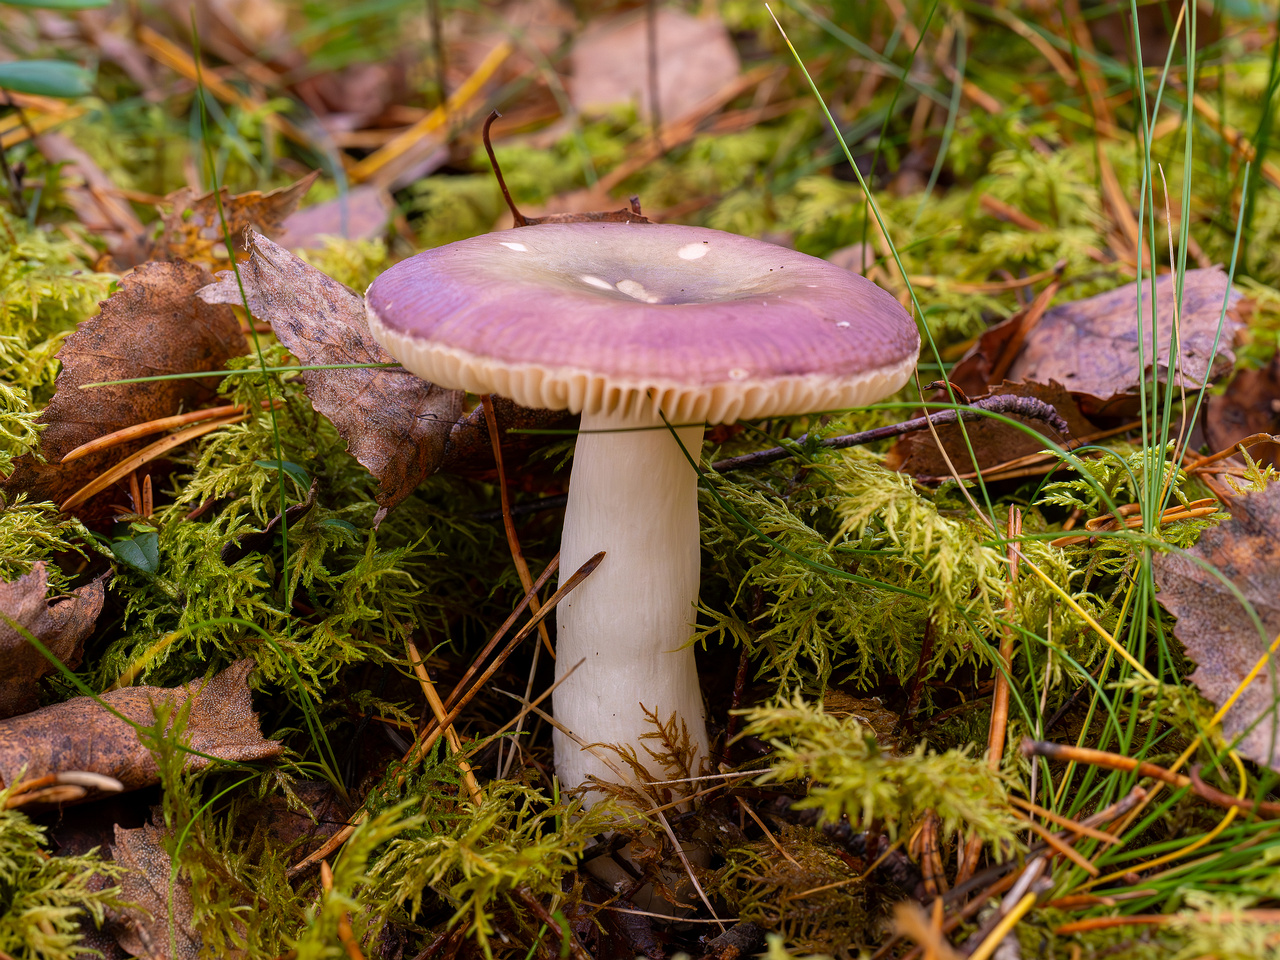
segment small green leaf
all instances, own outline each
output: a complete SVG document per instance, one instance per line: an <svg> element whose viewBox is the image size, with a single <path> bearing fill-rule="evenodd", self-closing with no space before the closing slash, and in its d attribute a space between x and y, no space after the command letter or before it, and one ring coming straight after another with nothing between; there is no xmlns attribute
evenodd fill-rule
<svg viewBox="0 0 1280 960"><path fill-rule="evenodd" d="M94 77L92 73L72 63L50 60L26 60L0 63L0 87L11 91L44 96L68 98L86 95L91 92Z"/></svg>
<svg viewBox="0 0 1280 960"><path fill-rule="evenodd" d="M304 493L310 488L310 476L307 470L298 464L289 461L269 460L256 460L255 465L264 469L276 471L282 469L297 485L300 491Z"/></svg>
<svg viewBox="0 0 1280 960"><path fill-rule="evenodd" d="M36 9L73 10L107 7L111 0L0 0L0 3L13 6Z"/></svg>
<svg viewBox="0 0 1280 960"><path fill-rule="evenodd" d="M141 533L131 538L114 542L111 546L112 552L120 561L145 573L154 574L159 571L158 533L153 531Z"/></svg>

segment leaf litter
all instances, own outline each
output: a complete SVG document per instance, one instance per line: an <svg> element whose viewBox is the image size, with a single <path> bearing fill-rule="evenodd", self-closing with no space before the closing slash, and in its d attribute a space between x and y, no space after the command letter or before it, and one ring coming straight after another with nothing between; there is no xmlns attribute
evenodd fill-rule
<svg viewBox="0 0 1280 960"><path fill-rule="evenodd" d="M301 373L314 408L332 422L347 443L348 451L379 480L377 525L390 509L402 502L441 464L449 436L462 411L462 392L439 388L399 369L308 370ZM363 298L259 234L252 234L245 240L251 256L237 277L228 272L197 295L206 304L239 304L243 294L253 315L270 323L281 343L304 364L391 364L396 361L369 334Z"/></svg>
<svg viewBox="0 0 1280 960"><path fill-rule="evenodd" d="M0 720L34 710L39 706L39 680L55 671L55 665L26 638L25 633L33 634L66 668L77 669L83 657L84 642L92 633L104 603L106 574L75 590L68 597L52 602L48 595L47 570L45 562L36 562L27 574L11 582L0 582L0 613L0 660L6 668L0 678Z"/></svg>
<svg viewBox="0 0 1280 960"><path fill-rule="evenodd" d="M63 343L54 394L41 413L40 456L29 454L15 461L15 471L4 483L5 491L26 493L34 500L51 500L61 503L115 463L142 446L140 441L85 456L65 465L60 462L64 456L85 443L128 426L178 413L212 399L214 381L196 378L85 388L88 384L150 376L224 369L229 360L245 353L246 341L230 308L202 303L194 295L213 278L204 266L183 261L147 263L123 279L118 290L102 304L100 315L82 323ZM104 512L96 502L92 508Z"/></svg>
<svg viewBox="0 0 1280 960"><path fill-rule="evenodd" d="M59 773L85 771L116 779L126 790L137 790L160 783L160 772L152 752L137 734L137 728L155 725L157 706L167 708L171 723L175 713L186 708L183 742L187 748L185 766L198 770L218 761L247 762L278 757L282 744L263 738L251 702L248 679L255 665L247 660L235 663L208 680L196 680L177 688L130 687L104 693L100 698L77 697L0 721L0 782L12 786L21 778L32 780Z"/></svg>
<svg viewBox="0 0 1280 960"><path fill-rule="evenodd" d="M1154 608L1124 606L1151 537L1191 548L1237 581L1269 624L1271 520L1261 492L1239 496L1224 475L1264 488L1270 477L1254 462L1197 458L1271 426L1275 205L1265 192L1239 269L1217 357L1209 357L1227 284L1221 269L1188 272L1181 356L1170 361L1172 280L1159 276L1159 332L1144 344L1161 388L1195 397L1239 360L1245 367L1180 446L1127 429L1140 380L1134 272L1147 256L1126 189L1141 177L1122 135L1134 122L1098 72L1114 69L1106 19L1054 18L1026 8L993 25L890 4L863 10L856 57L828 55L848 38L815 19L786 26L837 98L930 327L948 359L977 344L946 376L970 397L1018 395L1048 403L1069 426L1056 433L1049 417L1019 417L1044 438L1085 448L1079 476L1042 453L1044 441L987 420L966 420L976 466L952 423L936 429L963 481L979 467L1001 510L1026 511L1020 577L955 488L930 433L903 438L891 454L837 450L826 441L887 426L889 411L717 429L715 458L771 454L715 482L721 498L704 501L704 551L702 678L710 716L733 730L732 708L752 708L753 735L723 749L779 793L711 786L671 827L718 857L703 881L751 934L703 937L630 912L636 875L612 891L573 868L588 842L596 863L611 842L532 784L547 772L545 744L524 734L518 764L485 738L511 713L484 690L453 730L485 795L476 807L451 756L398 765L430 726L397 648L411 638L446 684L521 596L494 525L493 452L481 406L384 369L271 374L269 411L262 375L227 377L218 400L197 380L149 408L140 390L78 432L90 440L161 421L166 450L138 434L91 466L63 463L77 414L114 388L71 392L83 381L135 377L216 309L230 331L241 294L229 273L183 284L170 321L151 332L120 322L140 283L186 264L143 264L103 307L103 373L79 378L84 340L68 337L55 391L57 338L102 296L64 264L95 262L124 232L63 221L43 235L4 221L35 263L59 243L64 319L18 323L10 304L39 298L7 278L1 358L0 435L20 464L0 516L7 584L36 636L88 649L82 668L98 685L154 669L179 687L141 687L128 708L142 727L186 701L197 678L257 650L256 697L276 736L365 804L363 826L341 827L354 810L319 814L343 845L321 885L303 872L290 888L247 794L305 809L291 754L260 735L240 663L235 720L191 711L195 737L234 723L233 755L272 762L246 787L224 788L219 764L178 776L126 726L52 674L23 679L21 723L76 705L50 729L110 733L104 775L163 789L167 826L117 827L115 847L137 912L114 915L132 954L168 956L170 876L179 953L194 956L211 921L254 956L462 954L717 955L764 948L777 958L881 943L891 901L960 884L932 917L927 901L898 932L938 953L964 936L991 954L994 923L1020 918L1056 951L1128 951L1105 932L1047 932L1063 910L1105 925L1127 910L1153 928L1136 948L1253 958L1270 947L1235 948L1239 929L1267 932L1269 841L1241 819L1229 833L1234 888L1265 891L1226 902L1212 881L1169 888L1142 845L1204 835L1215 823L1197 801L1180 801L1175 820L1125 833L1112 779L1058 781L1062 766L991 765L965 751L986 742L992 656L1012 636L1010 729L1086 744L1106 734L1098 718L1125 712L1159 749L1198 727L1190 683L1224 704L1266 647L1200 569L1153 566L1194 674L1150 654L1138 665L1189 692L1170 699L1107 666L1105 636L1138 651L1122 615L1156 623ZM773 27L728 3L700 20L703 60L661 41L649 78L645 10L598 57L629 76L611 108L562 116L572 18L553 4L451 10L411 94L401 54L423 28L368 16L357 33L382 62L352 62L346 29L320 25L295 49L298 11L266 1L203 12L213 139L225 187L215 195L188 163L185 188L154 143L184 141L160 110L140 135L106 112L79 123L58 105L23 101L34 117L72 125L84 187L28 155L52 187L36 219L109 215L164 199L156 253L225 266L220 198L271 365L385 362L364 329L358 288L415 245L492 228L500 193L480 170L475 123L499 89L509 116L498 148L520 202L548 209L604 208L639 193L652 220L693 222L764 236L818 255L856 247L874 279L908 299L887 243L856 190L834 175L806 93L768 58ZM552 556L571 417L495 403L524 553L541 564ZM86 17L83 36L150 94L200 75L188 37ZM1198 183L1188 247L1201 267L1228 260L1238 184ZM31 477L37 466L83 483L104 475L130 503L114 525L104 495L60 519ZM969 833L989 841L982 881L1036 892L1050 869L1060 900L1022 914L962 884ZM1241 753L1268 763L1266 667L1226 716L1226 737L1250 728ZM1128 874L1088 889L1046 859L1038 837L1087 876L1099 827L1119 835ZM296 214L317 155L338 156L361 187L358 223L325 183L319 203ZM869 739L865 717L811 706L874 693L891 704L893 754ZM1266 92L1228 62L1220 81L1230 111L1250 111ZM256 366L239 331L192 370ZM504 51L491 15L529 23L538 53ZM273 650L241 622L265 629L320 700L315 719ZM165 419L214 402L243 412L192 429ZM101 904L62 857L68 901L92 915ZM306 105L317 125L304 130L273 106L288 97ZM1095 121L1082 127L1066 113L1083 83ZM359 238L319 243L306 223L354 229ZM592 11L578 53L616 26ZM1024 863L1006 857L1041 803ZM642 874L672 853L654 829ZM568 85L571 98L598 93L584 65ZM1172 491L1179 504L1148 523L1140 511ZM22 833L23 862L42 862L41 839ZM1011 66L990 38L1028 46ZM540 690L523 668L494 683ZM1178 133L1156 126L1174 170ZM388 184L410 216L386 218ZM77 746L66 761L94 771L97 759ZM6 146L29 135L0 116ZM675 11L655 4L659 39ZM653 79L662 116L645 115ZM823 824L802 802L831 806ZM49 892L24 878L20 896ZM324 272L295 260L294 243Z"/></svg>

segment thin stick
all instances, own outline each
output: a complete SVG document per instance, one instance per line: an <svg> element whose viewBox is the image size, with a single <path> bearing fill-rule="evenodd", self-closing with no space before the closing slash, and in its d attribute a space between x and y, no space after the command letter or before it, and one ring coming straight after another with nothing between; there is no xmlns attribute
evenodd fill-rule
<svg viewBox="0 0 1280 960"><path fill-rule="evenodd" d="M1085 825L1040 806L1032 802L1016 797L1009 797L1010 803L1060 826L1071 832L1110 844L1115 844L1120 841L1111 834Z"/></svg>
<svg viewBox="0 0 1280 960"><path fill-rule="evenodd" d="M486 118L482 128L482 140L496 178L505 201L512 214L515 228L528 225L528 220L518 209L507 187L491 143L490 130L493 122L502 116L495 108Z"/></svg>
<svg viewBox="0 0 1280 960"><path fill-rule="evenodd" d="M818 446L837 450L921 430L931 425L935 426L955 423L958 419L971 420L978 419L981 411L1015 415L1046 422L1063 437L1070 434L1069 426L1052 405L1035 398L1003 394L972 402L971 409L946 410L894 424L857 433L820 440ZM758 466L795 456L796 446L780 446L718 461L712 464L712 469L720 473L743 468ZM799 438L795 444L803 444L807 435Z"/></svg>
<svg viewBox="0 0 1280 960"><path fill-rule="evenodd" d="M750 806L740 797L736 797L737 802L742 810L751 818L764 834L767 839L784 858L800 869L800 864L794 858L778 841L774 835Z"/></svg>
<svg viewBox="0 0 1280 960"><path fill-rule="evenodd" d="M1120 755L1090 748L1078 747L1043 741L1033 741L1028 738L1022 741L1021 749L1025 756L1037 756L1091 765L1124 772L1136 771L1141 777L1150 777L1179 788L1192 786L1190 778L1173 772L1161 766Z"/></svg>
<svg viewBox="0 0 1280 960"><path fill-rule="evenodd" d="M1189 471L1199 471L1214 463L1233 456L1242 448L1246 448L1264 442L1280 442L1280 435L1275 435L1264 433L1256 433L1233 444L1229 447L1205 457L1197 457L1193 463L1185 468Z"/></svg>
<svg viewBox="0 0 1280 960"><path fill-rule="evenodd" d="M1028 821L1030 828L1046 842L1051 848L1071 861L1095 878L1101 875L1101 871L1070 844L1036 821Z"/></svg>
<svg viewBox="0 0 1280 960"><path fill-rule="evenodd" d="M1003 941L1034 904L1037 898L1035 892L1028 892L1022 898L1001 920L973 953L969 955L969 960L988 960Z"/></svg>
<svg viewBox="0 0 1280 960"><path fill-rule="evenodd" d="M646 17L647 76L652 137L659 152L663 149L661 136L662 118L660 99L659 62L657 27L657 0L647 0Z"/></svg>
<svg viewBox="0 0 1280 960"><path fill-rule="evenodd" d="M456 755L462 754L463 750L460 738L452 724L444 725L445 708L438 695L426 669L425 661L412 639L407 639L406 645L415 674L431 709L441 726L452 753ZM479 806L482 800L482 793L469 764L459 756L457 761L459 770L474 803Z"/></svg>
<svg viewBox="0 0 1280 960"><path fill-rule="evenodd" d="M543 587L559 567L559 555L557 554L504 622L498 628L482 650L473 660L445 702L447 706L452 707L466 688L469 681L479 670L481 664L497 646L519 617L530 604L535 593Z"/></svg>
<svg viewBox="0 0 1280 960"><path fill-rule="evenodd" d="M537 614L534 614L481 674L473 686L459 697L457 703L451 706L442 724L452 723L466 705L497 671L518 645L534 631L538 625L568 593L574 589L596 569L605 556L605 551L600 551L589 559L563 584L559 587ZM421 745L416 752L416 757L421 757L434 745L440 734L440 725L421 741Z"/></svg>
<svg viewBox="0 0 1280 960"><path fill-rule="evenodd" d="M1090 918L1058 926L1054 931L1058 936L1123 926L1158 925L1170 922L1191 920L1202 923L1220 923L1226 918L1211 911L1204 911L1190 915L1183 913L1171 915L1135 915ZM1234 911L1230 916L1231 922L1273 924L1280 923L1280 910L1272 909Z"/></svg>
<svg viewBox="0 0 1280 960"><path fill-rule="evenodd" d="M1013 630L1007 623L1003 629L996 672L988 739L988 768L994 773L999 773L1003 757L1007 730L1010 689L1009 679L1013 652ZM1006 526L1006 535L1008 542L1009 585L1005 595L1006 618L1011 623L1014 616L1013 592L1018 574L1018 555L1014 542L1022 535L1022 514L1016 507L1010 509ZM982 840L974 833L966 842L957 874L957 883L967 880L974 872L982 846Z"/></svg>

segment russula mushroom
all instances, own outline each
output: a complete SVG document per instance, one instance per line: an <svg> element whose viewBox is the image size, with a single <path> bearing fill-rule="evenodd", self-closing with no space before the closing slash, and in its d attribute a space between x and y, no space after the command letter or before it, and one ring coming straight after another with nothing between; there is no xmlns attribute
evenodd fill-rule
<svg viewBox="0 0 1280 960"><path fill-rule="evenodd" d="M845 408L877 401L903 386L915 364L920 342L915 324L898 302L871 282L828 263L781 247L711 229L673 225L585 222L529 226L485 235L423 252L392 267L373 282L366 297L373 336L411 372L442 386L502 395L531 408L566 409L583 414L572 467L561 550L561 570L571 572L599 550L607 553L599 568L557 608L557 676L586 660L554 693L555 717L584 743L630 747L658 780L668 776L646 753L642 736L655 730L645 711L666 722L674 712L685 724L700 755L708 752L703 707L691 644L700 573L696 463L706 423ZM556 772L565 786L618 779L600 747L589 751L559 731L555 735Z"/></svg>

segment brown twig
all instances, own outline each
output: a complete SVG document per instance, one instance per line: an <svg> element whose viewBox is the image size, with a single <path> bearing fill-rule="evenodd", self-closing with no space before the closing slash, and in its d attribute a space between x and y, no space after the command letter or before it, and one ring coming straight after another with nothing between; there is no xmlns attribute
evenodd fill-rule
<svg viewBox="0 0 1280 960"><path fill-rule="evenodd" d="M1114 844L1119 842L1117 838L1111 834L1098 830L1066 817L1031 802L1018 797L1009 797L1010 803L1029 813L1046 819L1071 832L1110 844Z"/></svg>
<svg viewBox="0 0 1280 960"><path fill-rule="evenodd" d="M1014 644L1012 628L1006 623L1003 629L995 680L988 736L988 768L998 775L1002 763L1007 730L1010 689L1009 681ZM1022 531L1022 514L1016 507L1010 509L1006 526L1006 536L1009 541L1007 561L1009 566L1009 584L1005 596L1006 619L1011 623L1014 616L1014 589L1018 572L1018 555L1014 546ZM976 834L970 836L964 847L957 850L958 858L957 883L967 880L974 872L982 846L982 840ZM1046 842L1055 843L1046 836Z"/></svg>
<svg viewBox="0 0 1280 960"><path fill-rule="evenodd" d="M1280 818L1280 803L1269 801L1254 801L1238 798L1218 790L1203 781L1200 775L1201 766L1197 765L1191 769L1189 778L1196 795L1218 806L1226 808L1236 808L1270 818Z"/></svg>
<svg viewBox="0 0 1280 960"><path fill-rule="evenodd" d="M532 603L533 599L559 568L559 555L557 554L548 564L546 568L507 618L494 633L481 651L473 660L445 701L446 706L452 708L466 689L471 679L479 671L482 664L502 640L524 611Z"/></svg>
<svg viewBox="0 0 1280 960"><path fill-rule="evenodd" d="M486 118L482 127L482 141L494 173L505 201L512 214L514 222L513 227L520 227L528 225L529 221L518 209L505 182L502 172L492 145L490 132L493 122L501 117L501 113L495 109Z"/></svg>
<svg viewBox="0 0 1280 960"><path fill-rule="evenodd" d="M425 661L412 639L407 639L406 646L412 667L425 697L437 721L441 726L451 751L454 755L461 755L463 750L460 738L452 723L445 724L446 710L438 695L426 669ZM457 765L472 800L478 806L482 800L482 793L469 763L458 756Z"/></svg>
<svg viewBox="0 0 1280 960"><path fill-rule="evenodd" d="M1098 930L1124 926L1159 925L1175 921L1205 923L1220 923L1227 919L1233 922L1275 924L1280 922L1280 909L1259 909L1233 912L1227 915L1204 910L1193 914L1153 915L1134 915L1090 918L1065 924L1055 928L1055 934L1062 935L1091 932Z"/></svg>
<svg viewBox="0 0 1280 960"><path fill-rule="evenodd" d="M492 677L521 642L529 636L562 599L596 569L605 556L605 551L600 551L589 559L566 581L561 585L538 612L532 616L495 657L466 692L457 697L457 702L450 707L443 721L432 731L421 740L421 745L415 753L415 759L423 756L434 744L439 735L440 726L453 722L467 704Z"/></svg>
<svg viewBox="0 0 1280 960"><path fill-rule="evenodd" d="M972 402L968 408L959 410L949 409L925 416L857 433L819 440L818 446L828 449L839 449L868 443L924 429L931 423L936 426L954 423L959 419L974 420L981 416L980 411L1025 417L1047 423L1063 437L1070 433L1069 426L1052 405L1036 398L1002 394ZM763 465L795 455L797 447L805 442L807 435L803 435L795 441L796 446L770 448L714 462L710 467L718 473Z"/></svg>
<svg viewBox="0 0 1280 960"><path fill-rule="evenodd" d="M364 957L355 939L353 930L351 926L348 913L344 911L339 915L337 923L337 933L339 940L342 944L349 960L364 960ZM333 891L333 876L331 868L327 860L322 860L320 866L320 879L322 891L327 895Z"/></svg>
<svg viewBox="0 0 1280 960"><path fill-rule="evenodd" d="M1045 758L1085 764L1125 772L1137 772L1139 776L1150 777L1179 788L1190 787L1192 783L1189 777L1174 772L1155 764L1104 751L1025 738L1022 742L1021 749L1024 756Z"/></svg>
<svg viewBox="0 0 1280 960"><path fill-rule="evenodd" d="M424 731L406 753L404 759L406 763L417 762L438 741L442 729L452 723L475 694L488 681L514 649L536 628L537 623L547 615L600 564L606 554L602 551L589 559L549 598L538 614L534 615L499 654L468 691L461 692L461 682L450 697L457 702L434 727ZM292 880L339 849L368 816L367 810L361 810L340 830L331 837L318 849L290 868L286 875ZM528 594L515 613L501 626L486 648L491 649L506 632L515 616L527 606ZM474 675L476 666L474 662L465 677Z"/></svg>
<svg viewBox="0 0 1280 960"><path fill-rule="evenodd" d="M1233 444L1229 447L1207 456L1201 457L1197 456L1194 462L1184 465L1188 472L1195 472L1200 471L1212 464L1231 457L1243 449L1265 442L1275 442L1280 443L1280 435L1274 435L1266 433L1255 433Z"/></svg>

